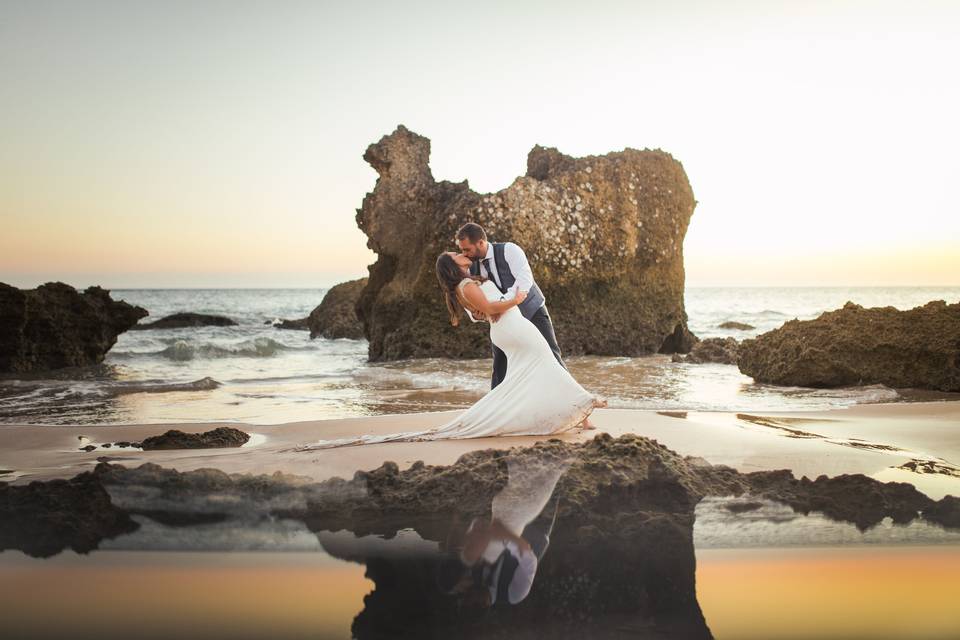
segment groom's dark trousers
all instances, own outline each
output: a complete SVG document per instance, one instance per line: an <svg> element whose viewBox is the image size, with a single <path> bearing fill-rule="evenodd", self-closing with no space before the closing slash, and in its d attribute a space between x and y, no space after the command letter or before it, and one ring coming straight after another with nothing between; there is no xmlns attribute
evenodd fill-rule
<svg viewBox="0 0 960 640"><path fill-rule="evenodd" d="M546 340L558 362L566 368L562 358L560 349L557 343L552 323L545 303L533 314L530 320L537 328ZM491 389L495 388L505 377L508 364L506 354L491 342L493 354L493 369Z"/></svg>

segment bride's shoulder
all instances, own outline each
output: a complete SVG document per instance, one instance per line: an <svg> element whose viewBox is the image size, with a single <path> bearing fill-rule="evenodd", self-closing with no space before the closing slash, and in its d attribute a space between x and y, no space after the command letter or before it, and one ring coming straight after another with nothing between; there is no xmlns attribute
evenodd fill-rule
<svg viewBox="0 0 960 640"><path fill-rule="evenodd" d="M463 288L466 285L470 283L476 283L477 281L471 278L464 277L460 282L458 286L459 288Z"/></svg>

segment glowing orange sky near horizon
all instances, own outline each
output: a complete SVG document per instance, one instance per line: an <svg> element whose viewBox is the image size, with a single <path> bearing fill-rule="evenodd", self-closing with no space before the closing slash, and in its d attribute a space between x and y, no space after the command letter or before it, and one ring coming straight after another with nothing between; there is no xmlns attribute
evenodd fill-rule
<svg viewBox="0 0 960 640"><path fill-rule="evenodd" d="M384 3L369 12L344 3L233 3L228 14L206 3L4 4L0 16L0 280L23 288L58 279L77 286L325 286L364 274L374 258L353 217L377 175L361 158L365 148L401 123L432 140L433 175L489 192L504 188L525 171L526 153L537 143L577 156L636 148L663 148L683 163L698 202L683 246L688 286L960 285L960 211L954 193L959 142L960 85L947 81L960 54L960 4L945 2L807 2L660 3L601 0L594 3L493 3L456 7L436 2Z"/></svg>

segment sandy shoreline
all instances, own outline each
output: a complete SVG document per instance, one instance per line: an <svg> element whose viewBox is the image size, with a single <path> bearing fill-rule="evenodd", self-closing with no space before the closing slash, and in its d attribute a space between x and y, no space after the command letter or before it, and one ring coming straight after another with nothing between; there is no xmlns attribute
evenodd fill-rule
<svg viewBox="0 0 960 640"><path fill-rule="evenodd" d="M628 432L652 438L681 454L701 457L715 464L724 464L745 472L767 469L792 469L796 477L860 472L883 481L908 481L935 500L947 494L960 496L960 402L933 402L860 405L824 411L742 413L726 412L691 412L603 409L593 413L598 430L554 436L569 442L582 442L603 431L615 437ZM5 425L0 429L0 469L13 471L0 475L0 479L19 485L38 479L67 478L94 467L100 457L132 468L148 461L183 471L211 466L231 473L269 474L278 471L322 480L334 476L351 477L356 470L373 468L390 459L404 468L419 459L428 464L450 464L466 451L528 445L548 437L509 437L410 443L395 443L303 452L289 451L296 444L366 433L389 433L433 427L447 421L460 410L262 425L229 422L176 424L65 426ZM174 428L196 433L220 426L235 426L254 436L244 447L227 449L151 451L112 447L81 452L81 434L92 444L137 440ZM897 468L913 459L923 462L925 472Z"/></svg>

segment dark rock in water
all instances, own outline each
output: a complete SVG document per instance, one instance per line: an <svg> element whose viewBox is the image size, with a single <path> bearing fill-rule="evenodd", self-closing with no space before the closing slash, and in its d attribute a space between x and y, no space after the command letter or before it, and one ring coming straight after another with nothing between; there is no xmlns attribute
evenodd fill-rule
<svg viewBox="0 0 960 640"><path fill-rule="evenodd" d="M752 330L756 328L749 324L733 321L728 321L720 324L719 328L727 329L740 330Z"/></svg>
<svg viewBox="0 0 960 640"><path fill-rule="evenodd" d="M134 383L111 386L104 389L105 392L116 396L138 393L159 393L189 391L207 391L216 389L223 385L218 381L208 376L200 379L185 383Z"/></svg>
<svg viewBox="0 0 960 640"><path fill-rule="evenodd" d="M221 316L188 312L183 312L170 315L151 323L141 324L132 327L133 330L165 329L207 326L237 326L237 322L227 317Z"/></svg>
<svg viewBox="0 0 960 640"><path fill-rule="evenodd" d="M145 309L112 299L108 290L95 286L86 288L82 293L62 282L50 282L30 290L21 290L0 282L0 372L27 373L74 367L84 367L101 363L109 350L116 342L118 335L132 328L139 319L149 314Z"/></svg>
<svg viewBox="0 0 960 640"><path fill-rule="evenodd" d="M249 441L250 435L236 428L226 427L219 427L203 433L188 433L178 430L169 430L161 435L145 438L141 444L142 449L147 450L170 449L188 449L238 447Z"/></svg>
<svg viewBox="0 0 960 640"><path fill-rule="evenodd" d="M97 447L94 445L85 445L87 446L80 447L79 450L87 451L87 452L95 450Z"/></svg>
<svg viewBox="0 0 960 640"><path fill-rule="evenodd" d="M294 320L282 319L279 322L273 323L274 328L290 330L309 330L308 317Z"/></svg>
<svg viewBox="0 0 960 640"><path fill-rule="evenodd" d="M739 350L739 345L736 339L729 337L725 338L708 338L695 343L689 354L685 355L673 354L672 361L698 364L707 363L736 364Z"/></svg>
<svg viewBox="0 0 960 640"><path fill-rule="evenodd" d="M322 301L311 313L307 319L311 339L321 337L329 339L361 339L365 337L363 324L357 315L356 307L361 294L368 281L367 277L339 284L331 288L325 295Z"/></svg>
<svg viewBox="0 0 960 640"><path fill-rule="evenodd" d="M96 475L91 472L85 472L68 480L60 479L43 482L35 481L23 486L13 486L0 483L0 550L18 549L33 557L49 557L69 548L78 553L86 553L97 548L102 539L111 538L136 530L139 526L126 512L115 507Z"/></svg>
<svg viewBox="0 0 960 640"><path fill-rule="evenodd" d="M779 328L742 342L738 364L740 371L762 383L816 387L880 384L895 388L917 388L960 392L960 302L948 305L945 301L933 301L905 312L892 307L866 308L848 301L841 309L821 314L818 318L806 321L791 320Z"/></svg>
<svg viewBox="0 0 960 640"><path fill-rule="evenodd" d="M696 203L683 166L665 151L628 149L599 156L575 158L536 145L527 156L527 173L496 194L479 194L466 183L436 182L429 167L430 141L402 126L367 148L364 159L380 174L373 192L367 194L357 214L357 224L368 237L368 247L379 255L356 307L368 338L370 360L391 360L412 357L488 357L490 350L487 324L465 321L460 328L451 327L435 274L435 261L442 251L457 250L454 233L464 222L475 221L485 227L491 241L514 241L524 249L547 303L564 354L630 355L687 352L695 339L688 329L684 301L683 240Z"/></svg>

